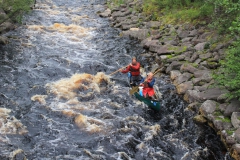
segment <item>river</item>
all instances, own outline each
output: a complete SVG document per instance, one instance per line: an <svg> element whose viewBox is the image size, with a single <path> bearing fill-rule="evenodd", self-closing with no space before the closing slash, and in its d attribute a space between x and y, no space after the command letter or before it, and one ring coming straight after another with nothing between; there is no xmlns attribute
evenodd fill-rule
<svg viewBox="0 0 240 160"><path fill-rule="evenodd" d="M111 28L108 19L100 18L96 12L105 10L104 1L52 0L37 0L34 10L23 18L23 25L12 31L5 34L10 40L9 44L0 47L0 86L0 160L12 158L19 159L25 157L30 160L41 160L62 159L66 160L91 159L123 160L127 159L146 160L154 159L165 160L232 160L219 138L211 128L207 126L195 124L192 119L195 113L187 109L187 105L180 96L176 94L175 88L171 83L167 74L156 78L156 84L163 95L161 102L162 106L160 112L154 111L128 94L129 88L126 75L118 73L110 77L108 75L129 63L132 56L137 56L147 71L148 65L140 55L144 51L136 40L120 36L120 30Z"/></svg>

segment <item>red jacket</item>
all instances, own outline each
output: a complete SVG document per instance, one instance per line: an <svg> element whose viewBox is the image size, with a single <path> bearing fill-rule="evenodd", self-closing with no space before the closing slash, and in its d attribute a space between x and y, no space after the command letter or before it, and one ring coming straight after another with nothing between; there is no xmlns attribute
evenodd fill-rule
<svg viewBox="0 0 240 160"><path fill-rule="evenodd" d="M126 73L130 71L132 76L136 76L140 75L140 64L138 61L137 64L131 66L129 65L126 69L122 71L122 73Z"/></svg>

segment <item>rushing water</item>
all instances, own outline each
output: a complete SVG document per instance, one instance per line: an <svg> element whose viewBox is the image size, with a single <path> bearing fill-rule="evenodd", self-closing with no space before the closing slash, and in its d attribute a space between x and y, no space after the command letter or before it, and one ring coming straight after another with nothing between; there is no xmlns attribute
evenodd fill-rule
<svg viewBox="0 0 240 160"><path fill-rule="evenodd" d="M11 38L7 46L1 46L0 55L1 84L0 93L0 159L6 159L13 158L17 152L23 153L14 158L20 159L25 155L27 159L42 159L46 160L55 159L133 159L186 160L195 159L199 160L214 159L218 160L231 159L224 148L219 138L209 127L196 125L192 120L194 113L186 109L187 104L176 93L167 76L158 77L156 83L163 95L162 100L162 107L160 112L155 112L128 94L128 86L126 75L118 73L111 77L107 76L112 72L129 63L131 56L137 56L144 51L137 41L119 36L119 31L110 27L107 19L99 18L96 12L104 10L104 2L99 1L57 0L37 0L36 6L32 13L24 18L24 25L5 35ZM146 68L148 64L142 61L142 65Z"/></svg>

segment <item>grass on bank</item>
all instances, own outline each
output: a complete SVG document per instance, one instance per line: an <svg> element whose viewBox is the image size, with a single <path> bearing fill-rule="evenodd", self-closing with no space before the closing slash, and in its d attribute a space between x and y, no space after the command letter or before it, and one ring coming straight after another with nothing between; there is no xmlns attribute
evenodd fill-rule
<svg viewBox="0 0 240 160"><path fill-rule="evenodd" d="M10 19L11 20L14 22L20 23L22 19L22 15L26 12L30 11L31 9L31 4L32 6L35 0L1 0L0 3L0 9L1 9L5 12L7 16L6 17L2 16L0 18L0 24Z"/></svg>

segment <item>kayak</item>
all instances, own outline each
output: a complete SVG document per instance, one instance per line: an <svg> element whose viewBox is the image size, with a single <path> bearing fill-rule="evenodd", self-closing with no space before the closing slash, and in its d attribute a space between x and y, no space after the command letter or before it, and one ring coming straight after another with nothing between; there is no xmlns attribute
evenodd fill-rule
<svg viewBox="0 0 240 160"><path fill-rule="evenodd" d="M159 100L154 100L146 98L140 95L139 92L135 92L137 93L134 93L135 97L139 100L145 103L146 105L155 110L158 111L160 110L160 107L161 105Z"/></svg>
<svg viewBox="0 0 240 160"><path fill-rule="evenodd" d="M134 95L137 99L143 102L148 106L154 110L159 111L161 106L160 100L161 96L161 94L156 86L154 86L155 96L156 94L157 99L150 99L140 95L139 92L135 92ZM134 87L130 85L131 84L129 82L130 88Z"/></svg>

